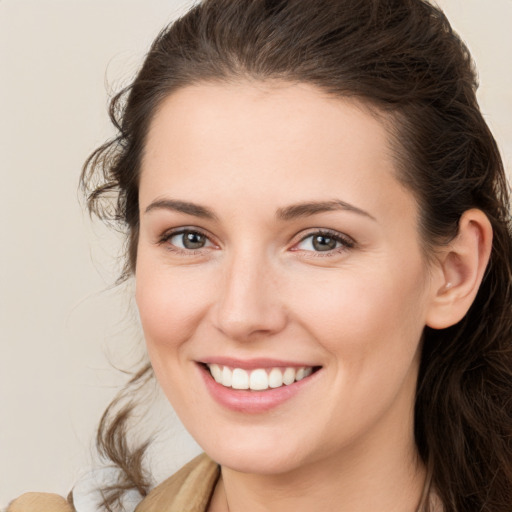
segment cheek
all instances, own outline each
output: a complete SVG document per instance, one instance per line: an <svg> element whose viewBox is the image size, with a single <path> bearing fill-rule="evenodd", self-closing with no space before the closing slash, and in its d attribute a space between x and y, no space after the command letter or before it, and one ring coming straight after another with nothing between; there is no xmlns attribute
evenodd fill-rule
<svg viewBox="0 0 512 512"><path fill-rule="evenodd" d="M146 262L143 254L138 260L136 272L136 300L142 325L147 343L148 349L167 350L175 349L192 336L206 309L206 305L210 299L208 291L210 287L204 285L204 280L198 281L198 277L189 272L173 269L167 266Z"/></svg>
<svg viewBox="0 0 512 512"><path fill-rule="evenodd" d="M399 265L366 265L364 272L354 268L341 272L337 275L329 275L313 284L307 279L294 280L294 307L298 319L311 334L334 358L342 370L343 378L357 379L363 374L367 376L381 374L388 368L405 371L415 355L424 326L425 308L425 273L422 265L403 262Z"/></svg>
<svg viewBox="0 0 512 512"><path fill-rule="evenodd" d="M143 256L138 259L136 273L136 301L143 330L149 358L160 386L176 410L194 409L195 397L190 395L188 388L188 379L184 378L181 371L184 363L188 362L187 342L192 338L206 311L205 304L209 301L208 292L209 287L199 286L195 279L167 266L158 265L150 261L146 262Z"/></svg>

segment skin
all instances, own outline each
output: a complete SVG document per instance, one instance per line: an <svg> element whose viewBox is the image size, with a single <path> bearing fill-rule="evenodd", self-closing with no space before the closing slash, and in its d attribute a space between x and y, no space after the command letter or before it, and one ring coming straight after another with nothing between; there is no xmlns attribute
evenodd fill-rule
<svg viewBox="0 0 512 512"><path fill-rule="evenodd" d="M222 474L209 510L254 511L415 511L425 482L425 470L417 456L413 435L413 407L423 329L439 308L439 291L446 283L446 273L440 264L426 265L418 233L418 208L413 195L398 182L385 126L358 102L329 97L310 85L300 84L243 82L235 84L202 84L181 89L165 99L154 116L147 140L140 181L140 233L136 271L136 298L150 358L159 383L187 429L210 456L222 465ZM322 367L296 396L268 412L251 414L229 410L213 400L200 377L197 362L216 356L248 359L261 357L284 359ZM287 218L275 213L298 203L341 200L352 207ZM309 237L320 229L336 231L344 239L328 252L316 251ZM168 199L194 203L213 212L213 219L160 206ZM182 235L170 235L184 227L206 234L204 247L194 250L184 248ZM449 285L451 295L459 288Z"/></svg>

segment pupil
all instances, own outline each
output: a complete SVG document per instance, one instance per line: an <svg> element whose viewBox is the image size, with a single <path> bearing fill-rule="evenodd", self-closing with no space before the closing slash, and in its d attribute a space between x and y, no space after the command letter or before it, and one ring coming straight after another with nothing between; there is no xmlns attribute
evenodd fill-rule
<svg viewBox="0 0 512 512"><path fill-rule="evenodd" d="M183 234L183 242L184 246L188 249L194 249L203 248L205 241L205 237L198 233L188 232Z"/></svg>
<svg viewBox="0 0 512 512"><path fill-rule="evenodd" d="M313 246L315 250L322 251L326 251L330 250L335 249L336 245L336 241L334 238L328 237L321 235L316 235L313 240Z"/></svg>

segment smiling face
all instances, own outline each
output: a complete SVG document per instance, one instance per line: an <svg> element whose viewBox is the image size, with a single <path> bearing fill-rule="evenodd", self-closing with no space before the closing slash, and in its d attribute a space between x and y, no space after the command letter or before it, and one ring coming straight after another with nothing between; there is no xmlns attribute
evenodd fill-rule
<svg viewBox="0 0 512 512"><path fill-rule="evenodd" d="M320 460L348 458L374 450L414 451L413 408L421 338L433 292L419 238L417 203L397 179L384 125L356 103L330 97L309 85L242 83L233 85L207 84L184 88L168 97L157 111L148 136L140 183L140 232L136 270L136 297L149 354L159 383L188 430L209 455L223 465L243 471L267 473L285 472Z"/></svg>

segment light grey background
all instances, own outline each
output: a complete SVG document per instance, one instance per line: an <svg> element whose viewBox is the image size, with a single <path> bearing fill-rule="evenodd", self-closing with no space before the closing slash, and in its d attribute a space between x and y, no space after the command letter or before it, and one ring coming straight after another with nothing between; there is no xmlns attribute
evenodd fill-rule
<svg viewBox="0 0 512 512"><path fill-rule="evenodd" d="M0 429L0 508L14 497L27 490L66 493L93 463L92 438L102 411L125 378L111 367L111 362L123 366L139 358L143 348L129 286L111 289L118 267L120 237L97 224L92 224L78 202L77 181L84 158L112 133L106 114L108 93L128 83L154 36L165 23L184 11L190 0L0 0ZM439 2L471 48L481 75L480 99L485 115L499 142L509 172L512 166L512 67L510 61L512 46L512 0L443 0ZM170 433L158 446L157 476L167 474L199 450L170 413L161 412L158 420Z"/></svg>

